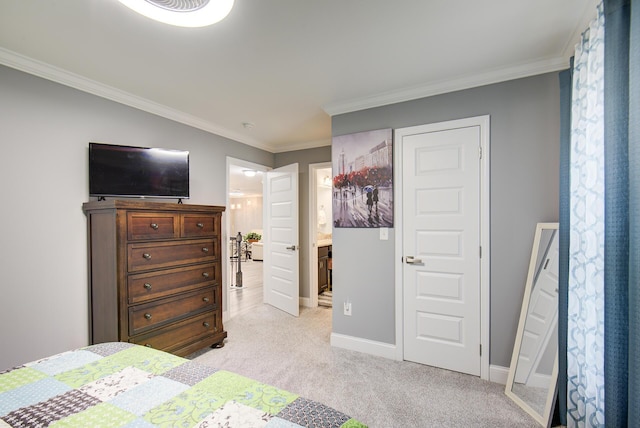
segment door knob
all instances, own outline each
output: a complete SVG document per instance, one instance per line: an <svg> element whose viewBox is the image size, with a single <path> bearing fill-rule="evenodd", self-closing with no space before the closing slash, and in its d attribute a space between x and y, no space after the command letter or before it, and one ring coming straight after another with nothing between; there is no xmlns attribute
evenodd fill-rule
<svg viewBox="0 0 640 428"><path fill-rule="evenodd" d="M296 250L296 245L294 245L286 247L286 249L294 251Z"/></svg>
<svg viewBox="0 0 640 428"><path fill-rule="evenodd" d="M407 256L406 259L406 263L409 264L421 264L423 260L414 258L414 256Z"/></svg>

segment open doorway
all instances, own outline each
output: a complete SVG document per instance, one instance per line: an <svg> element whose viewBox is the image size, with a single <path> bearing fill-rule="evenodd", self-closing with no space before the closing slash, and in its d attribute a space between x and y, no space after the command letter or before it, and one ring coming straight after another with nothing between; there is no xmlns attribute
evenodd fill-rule
<svg viewBox="0 0 640 428"><path fill-rule="evenodd" d="M263 173L269 169L268 167L239 159L227 158L227 208L225 225L226 233L225 251L223 251L225 270L224 274L227 280L223 292L224 298L224 306L227 319L249 312L257 306L263 304L263 265L262 246L263 224Z"/></svg>
<svg viewBox="0 0 640 428"><path fill-rule="evenodd" d="M333 283L332 278L332 201L332 167L331 162L309 164L309 203L310 223L308 240L309 244L310 277L309 282L310 307L323 306L331 307Z"/></svg>

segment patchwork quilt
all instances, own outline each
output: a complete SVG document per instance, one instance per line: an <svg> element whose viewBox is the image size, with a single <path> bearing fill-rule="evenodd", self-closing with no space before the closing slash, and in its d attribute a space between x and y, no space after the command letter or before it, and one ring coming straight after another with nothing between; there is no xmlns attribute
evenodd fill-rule
<svg viewBox="0 0 640 428"><path fill-rule="evenodd" d="M186 359L141 346L127 343L105 343L74 350L23 365L0 374L0 427L216 427L256 427L279 428L308 427L367 427L361 423L323 404L308 400L291 393L227 371L214 369Z"/></svg>

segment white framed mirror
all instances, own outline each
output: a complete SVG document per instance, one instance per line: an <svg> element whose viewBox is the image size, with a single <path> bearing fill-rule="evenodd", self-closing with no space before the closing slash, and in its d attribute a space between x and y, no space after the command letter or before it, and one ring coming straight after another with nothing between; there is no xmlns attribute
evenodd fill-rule
<svg viewBox="0 0 640 428"><path fill-rule="evenodd" d="M520 317L505 393L544 427L549 427L553 413L557 388L558 364L558 223L538 223L536 228Z"/></svg>

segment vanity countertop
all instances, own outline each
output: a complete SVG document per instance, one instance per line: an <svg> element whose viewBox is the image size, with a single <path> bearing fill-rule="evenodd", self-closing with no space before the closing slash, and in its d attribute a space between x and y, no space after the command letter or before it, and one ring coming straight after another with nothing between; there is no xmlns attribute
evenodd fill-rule
<svg viewBox="0 0 640 428"><path fill-rule="evenodd" d="M332 239L322 239L317 241L317 247L321 247L328 246L332 245Z"/></svg>

